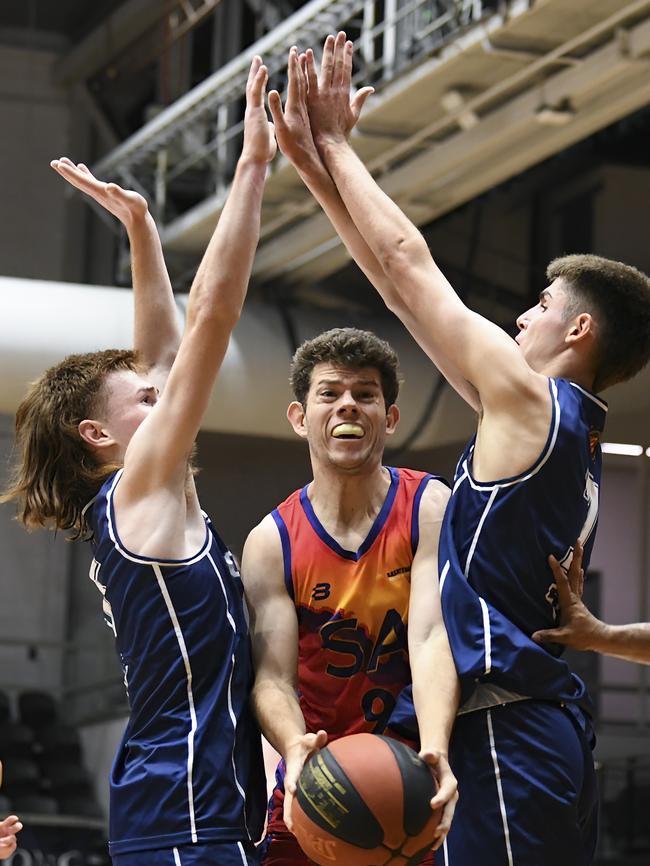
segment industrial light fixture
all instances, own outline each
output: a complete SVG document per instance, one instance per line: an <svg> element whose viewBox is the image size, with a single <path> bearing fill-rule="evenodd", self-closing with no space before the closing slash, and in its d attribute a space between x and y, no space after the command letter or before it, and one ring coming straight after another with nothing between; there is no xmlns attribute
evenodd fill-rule
<svg viewBox="0 0 650 866"><path fill-rule="evenodd" d="M627 456L641 456L644 452L643 446L635 444L604 442L601 446L602 452L612 454ZM650 448L646 449L646 454L650 457Z"/></svg>

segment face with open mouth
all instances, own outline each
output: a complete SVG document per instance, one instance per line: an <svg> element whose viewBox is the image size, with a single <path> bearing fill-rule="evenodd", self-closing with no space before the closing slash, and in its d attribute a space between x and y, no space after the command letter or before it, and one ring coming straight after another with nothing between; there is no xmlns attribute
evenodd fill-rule
<svg viewBox="0 0 650 866"><path fill-rule="evenodd" d="M392 434L400 416L396 405L386 409L379 371L372 367L362 368L347 368L326 363L316 364L312 373L306 408L295 402L289 406L288 417L296 433L309 442L312 461L348 472L359 472L381 462L386 436Z"/></svg>

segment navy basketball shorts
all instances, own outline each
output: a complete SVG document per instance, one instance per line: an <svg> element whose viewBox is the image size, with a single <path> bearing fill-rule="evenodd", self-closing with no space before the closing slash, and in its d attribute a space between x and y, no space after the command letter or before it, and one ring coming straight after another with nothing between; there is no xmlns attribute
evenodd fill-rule
<svg viewBox="0 0 650 866"><path fill-rule="evenodd" d="M259 866L259 859L255 846L247 842L228 842L226 843L194 844L154 850L138 851L112 856L113 866Z"/></svg>
<svg viewBox="0 0 650 866"><path fill-rule="evenodd" d="M527 700L460 715L456 721L450 745L450 763L458 781L459 799L451 830L444 846L446 866L588 866L592 861L596 848L598 799L594 764L588 738L569 711L556 704Z"/></svg>

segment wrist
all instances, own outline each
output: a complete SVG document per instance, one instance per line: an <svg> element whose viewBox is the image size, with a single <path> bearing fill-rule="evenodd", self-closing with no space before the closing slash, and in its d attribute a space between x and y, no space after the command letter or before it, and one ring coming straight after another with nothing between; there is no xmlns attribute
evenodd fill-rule
<svg viewBox="0 0 650 866"><path fill-rule="evenodd" d="M269 163L267 159L252 152L247 152L245 148L244 148L237 162L237 171L254 171L265 175Z"/></svg>
<svg viewBox="0 0 650 866"><path fill-rule="evenodd" d="M594 618L593 627L586 648L593 651L599 651L606 650L610 644L614 642L616 638L616 628L603 622Z"/></svg>

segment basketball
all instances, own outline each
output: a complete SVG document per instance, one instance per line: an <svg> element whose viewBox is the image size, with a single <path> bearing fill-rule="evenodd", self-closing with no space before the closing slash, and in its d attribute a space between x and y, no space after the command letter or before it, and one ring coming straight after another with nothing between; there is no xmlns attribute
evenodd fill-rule
<svg viewBox="0 0 650 866"><path fill-rule="evenodd" d="M302 770L292 810L295 835L307 856L319 864L343 863L347 866L417 866L430 848L440 817L440 810L432 811L429 802L436 792L436 785L428 767L412 749L400 742L378 735L363 733L340 738L311 757Z"/></svg>

